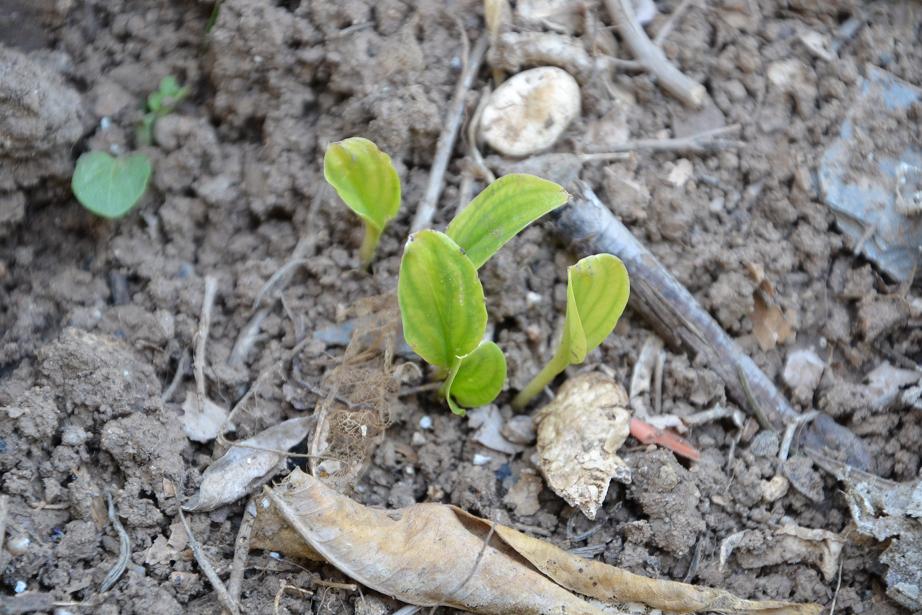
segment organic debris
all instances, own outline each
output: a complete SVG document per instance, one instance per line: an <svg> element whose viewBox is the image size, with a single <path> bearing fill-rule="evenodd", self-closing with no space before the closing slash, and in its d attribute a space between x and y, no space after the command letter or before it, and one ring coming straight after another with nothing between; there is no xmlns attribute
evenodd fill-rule
<svg viewBox="0 0 922 615"><path fill-rule="evenodd" d="M832 581L836 575L845 539L840 535L826 530L806 528L792 525L786 525L772 532L763 530L747 530L731 535L721 544L719 568L724 569L731 554L735 552L737 562L744 568L750 569L781 564L806 562L816 566L822 573L827 582Z"/></svg>
<svg viewBox="0 0 922 615"><path fill-rule="evenodd" d="M195 391L190 388L183 403L182 408L184 412L182 419L183 429L189 439L198 442L205 443L217 438L228 417L229 413L227 409L207 398L200 400ZM231 423L225 426L227 430L233 431L234 427Z"/></svg>
<svg viewBox="0 0 922 615"><path fill-rule="evenodd" d="M239 499L250 493L273 476L278 471L285 468L285 452L303 440L314 422L314 417L299 417L282 422L266 429L252 437L234 444L225 454L206 469L197 493L184 504L184 510L197 512L210 511Z"/></svg>
<svg viewBox="0 0 922 615"><path fill-rule="evenodd" d="M357 321L341 363L325 375L321 385L326 395L318 404L315 414L318 418L310 449L310 466L313 473L338 490L345 491L352 489L366 468L371 454L383 438L385 431L391 420L391 409L399 389L399 384L393 375L392 360L399 320L395 298L392 294L364 299L353 307Z"/></svg>
<svg viewBox="0 0 922 615"><path fill-rule="evenodd" d="M922 608L922 479L903 483L894 482L860 471L816 452L810 452L817 464L833 474L845 484L846 499L857 531L878 541L888 543L880 558L880 562L888 567L884 577L887 587L887 595L908 609L916 611Z"/></svg>
<svg viewBox="0 0 922 615"><path fill-rule="evenodd" d="M443 605L485 615L535 615L561 611L577 615L600 615L609 611L582 598L577 593L613 605L626 602L644 603L655 608L679 612L700 611L805 615L819 613L819 605L740 599L722 590L638 576L600 562L584 559L513 529L472 515L452 506L426 503L390 511L366 507L329 489L323 483L296 469L278 489L268 489L258 508L258 516L284 519L302 540L291 543L289 534L279 541L280 535L260 533L257 547L289 554L294 550L305 552L302 542L349 577L377 591L413 605L425 607Z"/></svg>
<svg viewBox="0 0 922 615"><path fill-rule="evenodd" d="M611 478L623 483L631 483L631 471L617 453L629 434L630 414L627 409L628 397L623 388L609 377L599 373L592 372L571 378L561 386L554 400L540 409L536 415L539 466L550 488L572 506L578 507L589 519L593 519L605 498Z"/></svg>

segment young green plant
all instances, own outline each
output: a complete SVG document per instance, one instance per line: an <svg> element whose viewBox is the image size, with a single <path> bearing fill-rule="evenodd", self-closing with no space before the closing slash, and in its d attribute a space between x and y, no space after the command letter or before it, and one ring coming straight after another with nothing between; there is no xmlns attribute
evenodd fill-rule
<svg viewBox="0 0 922 615"><path fill-rule="evenodd" d="M168 75L161 80L158 89L148 95L146 107L147 111L143 117L136 134L138 145L143 146L151 145L153 141L153 129L156 121L172 112L175 108L188 94L189 86L180 86L175 77Z"/></svg>
<svg viewBox="0 0 922 615"><path fill-rule="evenodd" d="M613 330L624 310L629 296L629 280L627 272L621 260L611 254L596 254L582 259L568 269L567 300L565 321L560 343L552 358L545 366L514 399L512 405L516 409L522 409L535 397L560 373L569 365L583 362L589 352L596 348Z"/></svg>
<svg viewBox="0 0 922 615"><path fill-rule="evenodd" d="M359 255L363 267L367 267L373 260L381 235L389 222L397 215L401 202L401 187L399 177L389 156L383 152L370 140L358 137L353 137L329 145L324 155L324 175L326 180L335 190L341 199L364 223L364 236Z"/></svg>
<svg viewBox="0 0 922 615"><path fill-rule="evenodd" d="M115 158L104 152L94 151L82 154L77 162L71 184L74 195L85 208L99 216L110 219L122 217L133 209L145 192L152 170L150 159L146 155L137 153Z"/></svg>
<svg viewBox="0 0 922 615"><path fill-rule="evenodd" d="M507 175L487 187L450 223L445 233L425 229L410 237L404 250L398 280L398 296L405 339L413 350L437 369L444 382L440 390L453 413L464 416L464 407L474 407L490 403L501 391L506 375L506 361L501 349L493 342L484 340L487 318L483 289L476 271L507 242L530 223L567 202L569 196L558 184L529 175Z"/></svg>

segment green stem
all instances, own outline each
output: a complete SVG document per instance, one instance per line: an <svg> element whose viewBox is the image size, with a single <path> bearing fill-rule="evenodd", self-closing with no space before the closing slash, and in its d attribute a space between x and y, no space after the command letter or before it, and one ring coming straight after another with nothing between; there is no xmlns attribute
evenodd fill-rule
<svg viewBox="0 0 922 615"><path fill-rule="evenodd" d="M513 409L517 410L521 410L548 386L556 376L565 370L568 365L567 356L562 350L562 345L557 350L552 358L544 367L513 400L512 405Z"/></svg>
<svg viewBox="0 0 922 615"><path fill-rule="evenodd" d="M457 415L461 416L465 416L465 410L456 404L451 398L451 387L462 363L462 357L456 357L445 380L439 390L440 395L444 396L452 412Z"/></svg>
<svg viewBox="0 0 922 615"><path fill-rule="evenodd" d="M362 243L359 252L360 260L363 268L368 268L374 258L379 241L381 232L370 224L365 223L365 231Z"/></svg>

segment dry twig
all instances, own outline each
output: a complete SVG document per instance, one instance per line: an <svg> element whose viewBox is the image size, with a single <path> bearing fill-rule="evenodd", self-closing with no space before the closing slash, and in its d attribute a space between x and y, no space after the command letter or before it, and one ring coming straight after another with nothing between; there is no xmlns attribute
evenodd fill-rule
<svg viewBox="0 0 922 615"><path fill-rule="evenodd" d="M205 278L205 287L198 330L195 336L193 365L193 369L199 406L199 410L203 411L206 398L206 383L204 374L206 361L206 345L211 324L211 315L217 291L217 278L208 274Z"/></svg>
<svg viewBox="0 0 922 615"><path fill-rule="evenodd" d="M462 122L467 92L471 87L483 61L489 41L489 34L483 34L469 54L449 108L443 129L438 140L430 171L429 180L426 191L419 204L411 226L411 232L416 232L429 226L435 214L437 204L443 188L444 177Z"/></svg>
<svg viewBox="0 0 922 615"><path fill-rule="evenodd" d="M233 604L239 604L246 564L250 549L251 536L256 517L256 507L255 500L251 499L245 507L235 543L235 551L228 584L228 592Z"/></svg>
<svg viewBox="0 0 922 615"><path fill-rule="evenodd" d="M667 37L677 24L680 19L691 5L696 3L697 0L683 0L670 15L668 19L658 31L653 40L655 45L661 47Z"/></svg>
<svg viewBox="0 0 922 615"><path fill-rule="evenodd" d="M194 535L181 507L177 508L179 517L187 535L188 541L199 567L214 589L216 593L218 600L224 609L232 615L239 615L239 609L236 603L230 596L226 587L223 583L205 554L200 544Z"/></svg>
<svg viewBox="0 0 922 615"><path fill-rule="evenodd" d="M683 74L668 60L662 50L651 41L637 20L630 0L605 0L606 7L623 40L634 56L646 70L656 77L660 86L686 105L697 108L703 103L707 94L704 86Z"/></svg>
<svg viewBox="0 0 922 615"><path fill-rule="evenodd" d="M168 387L163 392L161 395L161 401L165 403L170 401L181 383L187 369L190 358L189 350L185 348L178 362L176 370L172 379Z"/></svg>
<svg viewBox="0 0 922 615"><path fill-rule="evenodd" d="M124 572L127 567L131 551L131 545L129 536L120 521L112 498L111 493L107 493L108 511L108 517L119 537L119 552L117 560L104 579L100 586L100 592L106 592L115 584Z"/></svg>

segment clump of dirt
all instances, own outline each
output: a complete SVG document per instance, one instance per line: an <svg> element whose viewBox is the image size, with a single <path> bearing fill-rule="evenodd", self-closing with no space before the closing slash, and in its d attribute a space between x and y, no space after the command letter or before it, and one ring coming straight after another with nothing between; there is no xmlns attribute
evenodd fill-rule
<svg viewBox="0 0 922 615"><path fill-rule="evenodd" d="M0 115L0 236L9 232L13 225L21 221L25 214L27 192L39 186L45 195L39 198L61 197L73 169L71 150L83 133L86 117L81 96L58 72L44 63L30 59L26 54L0 45L0 97L4 102L3 111Z"/></svg>

